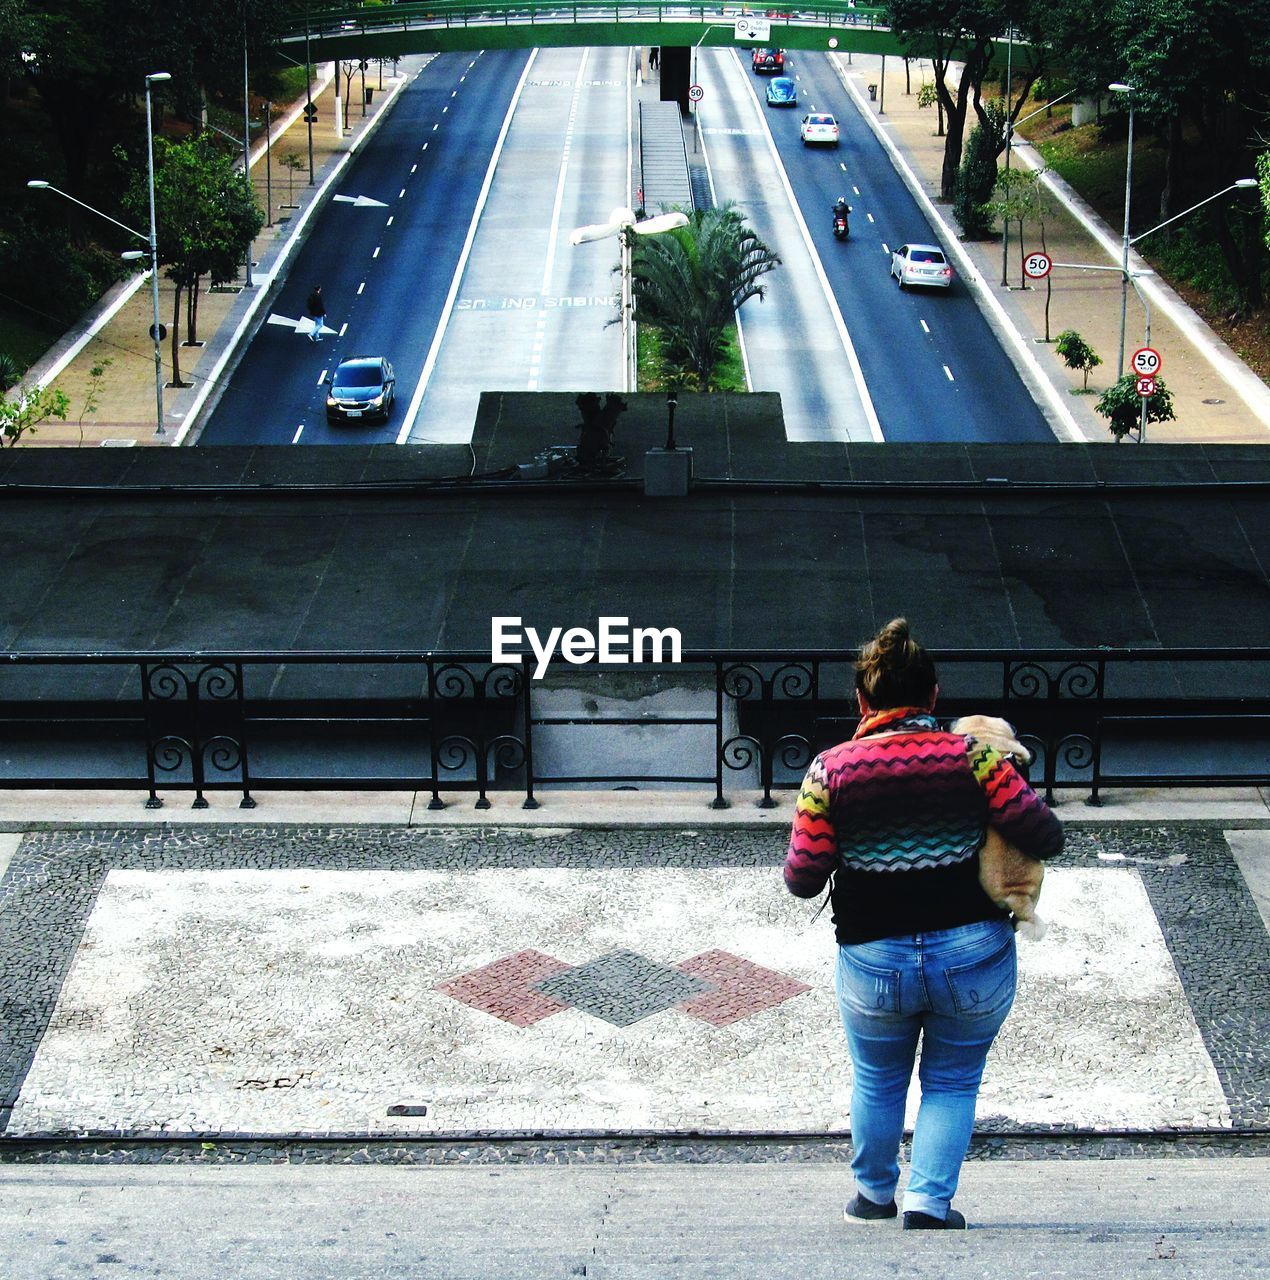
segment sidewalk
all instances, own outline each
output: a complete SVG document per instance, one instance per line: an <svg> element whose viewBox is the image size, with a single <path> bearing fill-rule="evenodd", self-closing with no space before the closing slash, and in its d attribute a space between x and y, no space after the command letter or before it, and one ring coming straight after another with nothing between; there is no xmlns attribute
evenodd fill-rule
<svg viewBox="0 0 1270 1280"><path fill-rule="evenodd" d="M68 333L27 376L62 389L71 400L68 422L49 421L22 441L22 447L170 445L186 443L185 432L225 374L249 320L265 304L274 281L285 271L287 258L324 191L324 183L373 130L398 93L427 60L413 57L404 59L394 76L391 66L384 69L383 92L378 92L378 68L367 71L367 87L375 91L370 105L359 102L361 75L354 77L354 94L342 139L334 132L336 84L330 66L316 69L313 97L319 115L313 127L313 185L308 170L308 132L299 103L273 125L270 163L263 140L253 145L251 174L262 210L269 204L267 188L272 187L271 215L252 248L253 286L244 289L244 276L223 291L203 287L198 306L198 347L181 346L180 361L183 388L164 387L165 428L162 437L156 433L151 298L148 273L118 285L105 296L87 325L88 333ZM110 361L100 382L96 412L78 421L91 383L90 370L100 362ZM173 285L160 271L160 317L170 331L174 297ZM161 345L165 380L172 377L170 338ZM291 175L281 161L290 154L305 165ZM181 325L182 341L187 337L183 301Z"/></svg>

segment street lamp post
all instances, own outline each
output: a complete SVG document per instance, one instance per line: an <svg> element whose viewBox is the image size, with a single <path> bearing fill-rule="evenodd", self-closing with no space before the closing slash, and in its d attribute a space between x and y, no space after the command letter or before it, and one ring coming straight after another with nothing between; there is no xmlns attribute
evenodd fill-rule
<svg viewBox="0 0 1270 1280"><path fill-rule="evenodd" d="M1127 302L1129 283L1130 219L1132 184L1132 169L1135 109L1132 95L1136 88L1128 83L1114 82L1107 86L1113 92L1129 95L1124 210L1122 241L1122 290L1117 379L1124 375Z"/></svg>
<svg viewBox="0 0 1270 1280"><path fill-rule="evenodd" d="M170 81L170 74L162 72L147 75L145 79L148 159L149 235L144 234L43 180L28 180L27 187L36 190L49 190L104 219L140 240L148 244L151 274L152 314L151 334L154 348L156 421L155 436L166 435L164 420L162 356L161 351L162 330L160 320L158 279L159 273L155 203L155 182L152 119L151 84ZM128 251L120 255L127 260L135 260L145 256L138 251Z"/></svg>
<svg viewBox="0 0 1270 1280"><path fill-rule="evenodd" d="M627 231L642 235L658 234L688 225L690 219L680 210L638 220L630 208L620 207L612 210L608 222L576 228L570 235L570 244L576 245L619 236L622 248L621 265L622 292L621 303L622 334L624 354L624 390L633 389L632 365L631 318L630 250L626 235Z"/></svg>

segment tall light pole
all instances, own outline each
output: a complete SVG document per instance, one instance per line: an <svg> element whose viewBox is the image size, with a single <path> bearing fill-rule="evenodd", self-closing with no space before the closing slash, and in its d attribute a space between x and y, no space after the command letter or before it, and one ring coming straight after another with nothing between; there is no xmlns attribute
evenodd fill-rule
<svg viewBox="0 0 1270 1280"><path fill-rule="evenodd" d="M1132 186L1132 169L1135 107L1132 95L1136 88L1128 83L1114 82L1107 86L1112 92L1129 95L1128 104L1128 125L1121 269L1122 273L1122 293L1119 338L1119 349L1117 378L1123 377L1124 371L1127 309L1127 297L1129 285L1130 218Z"/></svg>
<svg viewBox="0 0 1270 1280"><path fill-rule="evenodd" d="M1004 194L1008 202L1010 191L1010 177L1012 146L1012 136L1014 125L1012 118L1012 69L1013 29L1011 23L1007 30L1007 67L1004 98L1006 115L1005 124L1006 137L1005 180ZM1003 218L1002 253L1002 270L1001 287L1008 287L1007 271L1009 235L1009 214L1007 205L1007 212Z"/></svg>
<svg viewBox="0 0 1270 1280"><path fill-rule="evenodd" d="M156 397L156 436L165 435L163 408L163 385L161 345L161 329L159 317L159 267L158 260L154 158L151 89L152 84L170 81L170 73L161 72L149 74L145 77L146 97L149 220L149 246L151 262L154 354Z"/></svg>
<svg viewBox="0 0 1270 1280"><path fill-rule="evenodd" d="M682 211L675 211L638 220L631 209L619 207L611 211L608 222L576 228L570 235L570 242L573 246L611 237L619 237L621 242L622 287L621 312L624 359L624 390L634 389L632 368L634 364L631 337L631 313L630 248L627 238L628 232L644 235L658 234L688 225L690 220Z"/></svg>
<svg viewBox="0 0 1270 1280"><path fill-rule="evenodd" d="M151 92L151 84L170 80L170 73L149 74L145 77L148 160L149 235L144 234L43 180L28 180L27 187L36 190L49 190L104 219L140 240L148 244L151 272L152 316L151 334L154 348L156 422L155 436L166 435L164 420L162 356L161 351L162 332L159 307L159 269L157 238ZM134 260L144 256L138 251L128 251L120 255L127 260Z"/></svg>

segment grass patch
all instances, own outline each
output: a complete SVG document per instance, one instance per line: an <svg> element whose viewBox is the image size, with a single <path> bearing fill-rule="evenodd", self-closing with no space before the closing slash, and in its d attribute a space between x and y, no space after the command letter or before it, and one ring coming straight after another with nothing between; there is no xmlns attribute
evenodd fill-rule
<svg viewBox="0 0 1270 1280"><path fill-rule="evenodd" d="M8 354L24 369L36 362L57 340L61 335L45 328L33 325L20 314L0 306L0 352Z"/></svg>
<svg viewBox="0 0 1270 1280"><path fill-rule="evenodd" d="M654 392L667 391L674 385L665 368L663 341L659 332L649 325L639 325L637 329L637 390ZM713 391L729 393L743 393L748 391L737 328L734 324L725 332L725 352L715 372ZM687 388L680 379L680 389L696 389L695 385Z"/></svg>

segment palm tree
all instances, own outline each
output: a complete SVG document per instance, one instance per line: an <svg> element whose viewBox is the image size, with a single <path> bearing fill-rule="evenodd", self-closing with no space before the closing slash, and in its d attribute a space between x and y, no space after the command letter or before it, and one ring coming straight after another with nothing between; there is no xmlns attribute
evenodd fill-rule
<svg viewBox="0 0 1270 1280"><path fill-rule="evenodd" d="M651 237L630 236L632 256L632 284L638 321L656 328L663 338L668 362L696 375L702 391L710 391L712 378L724 350L724 335L739 308L748 298L765 296L765 287L757 282L782 262L751 229L732 203L692 213L686 226Z"/></svg>

